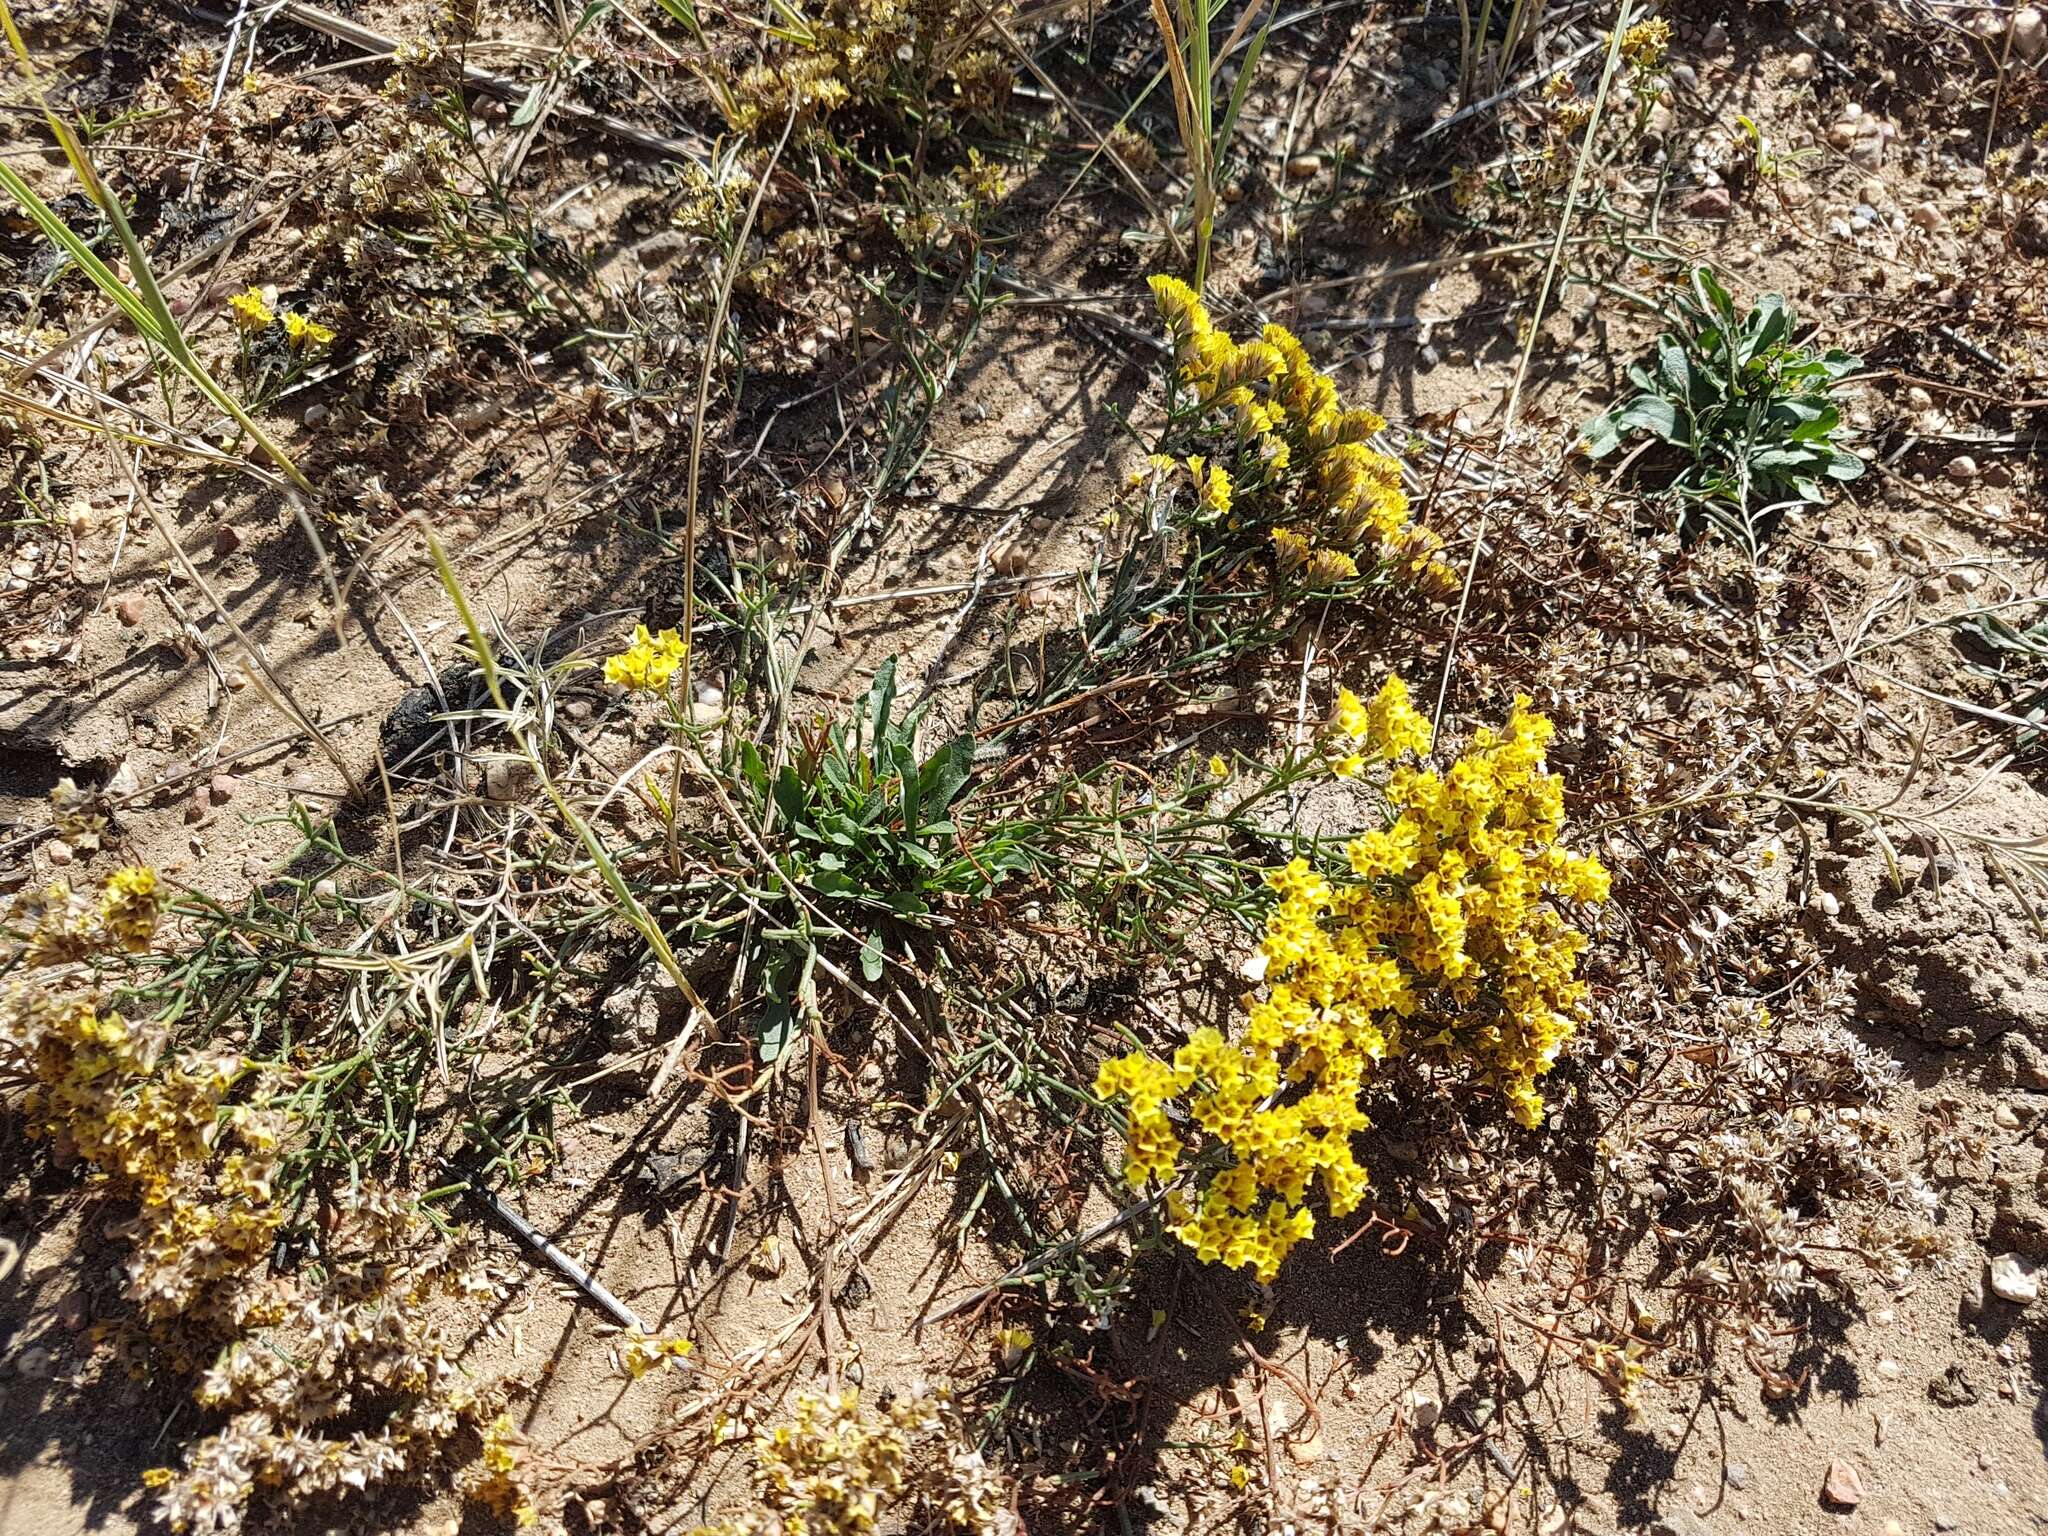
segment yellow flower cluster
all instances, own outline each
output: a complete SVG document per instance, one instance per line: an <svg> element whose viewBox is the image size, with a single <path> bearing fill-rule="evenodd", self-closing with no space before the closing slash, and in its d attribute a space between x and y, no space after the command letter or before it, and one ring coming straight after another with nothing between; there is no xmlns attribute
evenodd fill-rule
<svg viewBox="0 0 2048 1536"><path fill-rule="evenodd" d="M228 303L237 328L244 333L253 335L267 328L275 318L274 311L259 289L252 287L230 297Z"/></svg>
<svg viewBox="0 0 2048 1536"><path fill-rule="evenodd" d="M31 968L68 964L111 950L137 953L147 948L159 920L160 902L155 871L145 867L121 868L107 879L97 900L75 890L63 879L16 899L8 915L21 933L13 958Z"/></svg>
<svg viewBox="0 0 2048 1536"><path fill-rule="evenodd" d="M716 1527L700 1527L692 1536L870 1536L886 1518L890 1527L994 1536L1013 1528L1007 1482L986 1465L946 1398L916 1393L898 1397L879 1414L863 1412L857 1391L848 1390L835 1396L799 1395L791 1422L754 1436L756 1509Z"/></svg>
<svg viewBox="0 0 2048 1536"><path fill-rule="evenodd" d="M621 1370L631 1379L638 1380L651 1369L680 1363L694 1351L694 1342L686 1337L678 1336L666 1338L653 1337L636 1331L628 1331L623 1337L616 1353Z"/></svg>
<svg viewBox="0 0 2048 1536"><path fill-rule="evenodd" d="M246 336L254 336L264 331L279 317L271 301L262 290L252 287L229 297L228 304L236 328ZM332 329L299 312L287 311L281 316L287 339L294 350L322 349L332 344L337 335Z"/></svg>
<svg viewBox="0 0 2048 1536"><path fill-rule="evenodd" d="M482 1447L479 1458L463 1490L469 1499L489 1509L517 1529L535 1526L539 1513L520 1470L521 1440L508 1415L501 1413L482 1429Z"/></svg>
<svg viewBox="0 0 2048 1536"><path fill-rule="evenodd" d="M1630 26L1623 34L1620 45L1620 53L1636 70L1657 71L1666 61L1672 36L1671 24L1667 19L1659 17Z"/></svg>
<svg viewBox="0 0 2048 1536"><path fill-rule="evenodd" d="M626 650L607 658L604 667L606 681L636 691L661 691L685 659L684 646L674 630L665 628L652 635L644 623L636 626L632 641Z"/></svg>
<svg viewBox="0 0 2048 1536"><path fill-rule="evenodd" d="M1170 402L1176 420L1213 451L1185 456L1201 515L1210 521L1230 514L1232 527L1261 532L1270 540L1276 575L1306 591L1327 590L1360 575L1360 559L1419 566L1423 580L1441 584L1449 569L1433 559L1442 541L1411 525L1398 462L1369 444L1387 423L1368 408L1345 408L1333 379L1315 368L1303 344L1283 326L1266 324L1259 338L1240 342L1215 326L1197 293L1178 279L1158 274L1148 281L1172 344L1175 384L1187 397Z"/></svg>
<svg viewBox="0 0 2048 1536"><path fill-rule="evenodd" d="M1335 1217L1356 1209L1368 1184L1350 1141L1368 1123L1358 1101L1382 1061L1427 1051L1473 1067L1523 1125L1539 1125L1544 1106L1535 1081L1549 1071L1584 1010L1584 986L1574 975L1587 939L1560 911L1561 904L1604 902L1610 878L1597 859L1564 850L1562 783L1544 767L1553 727L1518 696L1504 730L1480 729L1446 773L1408 761L1430 751L1432 733L1399 678L1390 677L1370 703L1341 691L1329 730L1333 770L1351 776L1372 760L1389 764L1386 822L1347 843L1348 880L1296 859L1265 877L1276 898L1260 944L1268 990L1252 1000L1239 1038L1202 1028L1166 1062L1141 1052L1104 1062L1095 1082L1098 1097L1127 1101L1126 1177L1134 1187L1173 1180L1184 1151L1217 1165L1191 1197L1175 1189L1169 1200L1173 1233L1205 1260L1248 1269L1269 1281L1290 1249L1315 1229L1307 1198L1314 1188ZM1181 1097L1199 1137L1191 1150L1172 1126L1166 1105Z"/></svg>

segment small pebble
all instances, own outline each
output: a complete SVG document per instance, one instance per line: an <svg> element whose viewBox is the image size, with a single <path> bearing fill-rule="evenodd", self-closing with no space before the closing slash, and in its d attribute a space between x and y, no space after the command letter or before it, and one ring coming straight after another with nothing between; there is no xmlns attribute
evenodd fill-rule
<svg viewBox="0 0 2048 1536"><path fill-rule="evenodd" d="M2010 1130L2018 1129L2021 1123L2019 1115L2009 1104L2001 1103L1993 1110L1993 1121L1999 1128Z"/></svg>
<svg viewBox="0 0 2048 1536"><path fill-rule="evenodd" d="M1990 1290L2001 1299L2016 1306L2027 1307L2039 1299L2041 1282L2038 1268L2029 1258L2015 1251L1994 1256L1990 1261L1988 1271Z"/></svg>
<svg viewBox="0 0 2048 1536"><path fill-rule="evenodd" d="M1859 1470L1853 1463L1838 1457L1830 1463L1823 1485L1822 1496L1827 1503L1843 1508L1855 1508L1863 1499L1864 1491Z"/></svg>
<svg viewBox="0 0 2048 1536"><path fill-rule="evenodd" d="M117 619L123 627L133 628L140 624L145 610L146 599L142 593L129 593L116 600L114 608Z"/></svg>
<svg viewBox="0 0 2048 1536"><path fill-rule="evenodd" d="M1946 467L1946 473L1951 480L1966 481L1975 477L1978 472L1978 467L1975 459L1966 454L1959 454L1950 460Z"/></svg>
<svg viewBox="0 0 2048 1536"><path fill-rule="evenodd" d="M1441 1419L1442 1405L1434 1394L1423 1388L1411 1389L1406 1398L1409 1418L1413 1426L1418 1429L1427 1429L1432 1427Z"/></svg>

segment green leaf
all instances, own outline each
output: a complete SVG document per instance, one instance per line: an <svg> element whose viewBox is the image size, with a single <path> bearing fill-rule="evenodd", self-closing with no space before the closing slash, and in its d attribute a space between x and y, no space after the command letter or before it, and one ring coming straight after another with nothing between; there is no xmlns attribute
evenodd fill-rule
<svg viewBox="0 0 2048 1536"><path fill-rule="evenodd" d="M1627 403L1615 415L1615 425L1618 430L1647 432L1667 442L1683 446L1691 443L1690 425L1681 419L1679 409L1675 403L1659 396L1643 395Z"/></svg>
<svg viewBox="0 0 2048 1536"><path fill-rule="evenodd" d="M1693 287L1703 310L1720 320L1724 326L1735 324L1736 313L1732 297L1718 281L1711 267L1702 264L1694 268L1692 276Z"/></svg>
<svg viewBox="0 0 2048 1536"><path fill-rule="evenodd" d="M787 1000L770 997L764 1004L757 1032L757 1047L761 1064L772 1064L786 1051L795 1033L795 1018L793 1009Z"/></svg>
<svg viewBox="0 0 2048 1536"><path fill-rule="evenodd" d="M896 694L896 658L892 656L884 661L872 682L868 703L869 741L878 749L885 740Z"/></svg>
<svg viewBox="0 0 2048 1536"><path fill-rule="evenodd" d="M685 26L693 35L701 38L701 28L694 5L690 0L655 0L656 4L673 19Z"/></svg>
<svg viewBox="0 0 2048 1536"><path fill-rule="evenodd" d="M949 741L929 758L920 773L921 802L927 815L938 817L946 813L973 771L975 743L970 735L962 734Z"/></svg>
<svg viewBox="0 0 2048 1536"><path fill-rule="evenodd" d="M1616 411L1607 411L1589 420L1581 427L1580 434L1586 456L1596 461L1618 450L1623 442L1616 425Z"/></svg>
<svg viewBox="0 0 2048 1536"><path fill-rule="evenodd" d="M871 984L880 981L884 968L884 955L880 935L871 933L863 944L860 960L863 977Z"/></svg>
<svg viewBox="0 0 2048 1536"><path fill-rule="evenodd" d="M808 798L803 784L792 766L785 764L776 778L774 789L774 799L777 811L787 825L794 829L806 826L810 821Z"/></svg>
<svg viewBox="0 0 2048 1536"><path fill-rule="evenodd" d="M1682 399L1690 402L1693 397L1692 372L1683 346L1673 337L1660 337L1657 346L1659 372L1664 383Z"/></svg>

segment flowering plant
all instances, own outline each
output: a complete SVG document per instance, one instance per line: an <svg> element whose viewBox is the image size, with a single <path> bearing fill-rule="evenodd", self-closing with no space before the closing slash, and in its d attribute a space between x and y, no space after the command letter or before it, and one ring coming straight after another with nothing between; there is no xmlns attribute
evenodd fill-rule
<svg viewBox="0 0 2048 1536"><path fill-rule="evenodd" d="M1359 1102L1383 1061L1426 1052L1472 1068L1526 1126L1540 1124L1544 1105L1537 1088L1583 1013L1585 985L1574 976L1587 936L1568 921L1563 907L1605 901L1610 878L1597 859L1563 849L1562 781L1544 769L1552 725L1518 696L1504 730L1481 729L1446 772L1420 765L1432 735L1398 677L1390 677L1370 704L1341 691L1329 735L1334 772L1356 777L1369 762L1387 764L1384 823L1348 841L1342 871L1297 858L1265 877L1276 896L1253 967L1269 985L1247 1001L1247 1026L1235 1037L1200 1028L1167 1060L1142 1051L1103 1063L1095 1092L1127 1103L1125 1174L1132 1187L1174 1183L1189 1150L1168 1112L1168 1101L1181 1100L1197 1133L1195 1189L1170 1193L1171 1231L1204 1260L1249 1269L1267 1282L1291 1248L1313 1232L1312 1184L1334 1217L1356 1210L1369 1182L1350 1140L1369 1123Z"/></svg>
<svg viewBox="0 0 2048 1536"><path fill-rule="evenodd" d="M1219 527L1269 559L1276 585L1308 593L1343 587L1375 567L1438 588L1454 581L1435 533L1412 523L1398 460L1371 445L1386 420L1366 408L1345 408L1333 379L1315 368L1303 344L1285 327L1268 323L1258 338L1239 342L1214 324L1197 293L1176 278L1152 276L1150 286L1171 341L1174 366L1169 385L1167 434L1145 477L1156 487L1171 487L1188 477L1195 524Z"/></svg>

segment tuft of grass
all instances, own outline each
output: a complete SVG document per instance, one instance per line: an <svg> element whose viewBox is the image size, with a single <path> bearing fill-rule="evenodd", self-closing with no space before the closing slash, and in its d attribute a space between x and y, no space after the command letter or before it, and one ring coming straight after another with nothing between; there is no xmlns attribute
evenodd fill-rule
<svg viewBox="0 0 2048 1536"><path fill-rule="evenodd" d="M1178 130L1187 164L1190 189L1187 216L1192 237L1191 280L1198 293L1205 285L1219 189L1219 168L1273 23L1270 11L1248 47L1244 62L1218 115L1222 67L1266 7L1263 0L1256 0L1243 11L1222 49L1212 49L1213 26L1225 7L1217 0L1152 0L1151 13L1164 47Z"/></svg>

